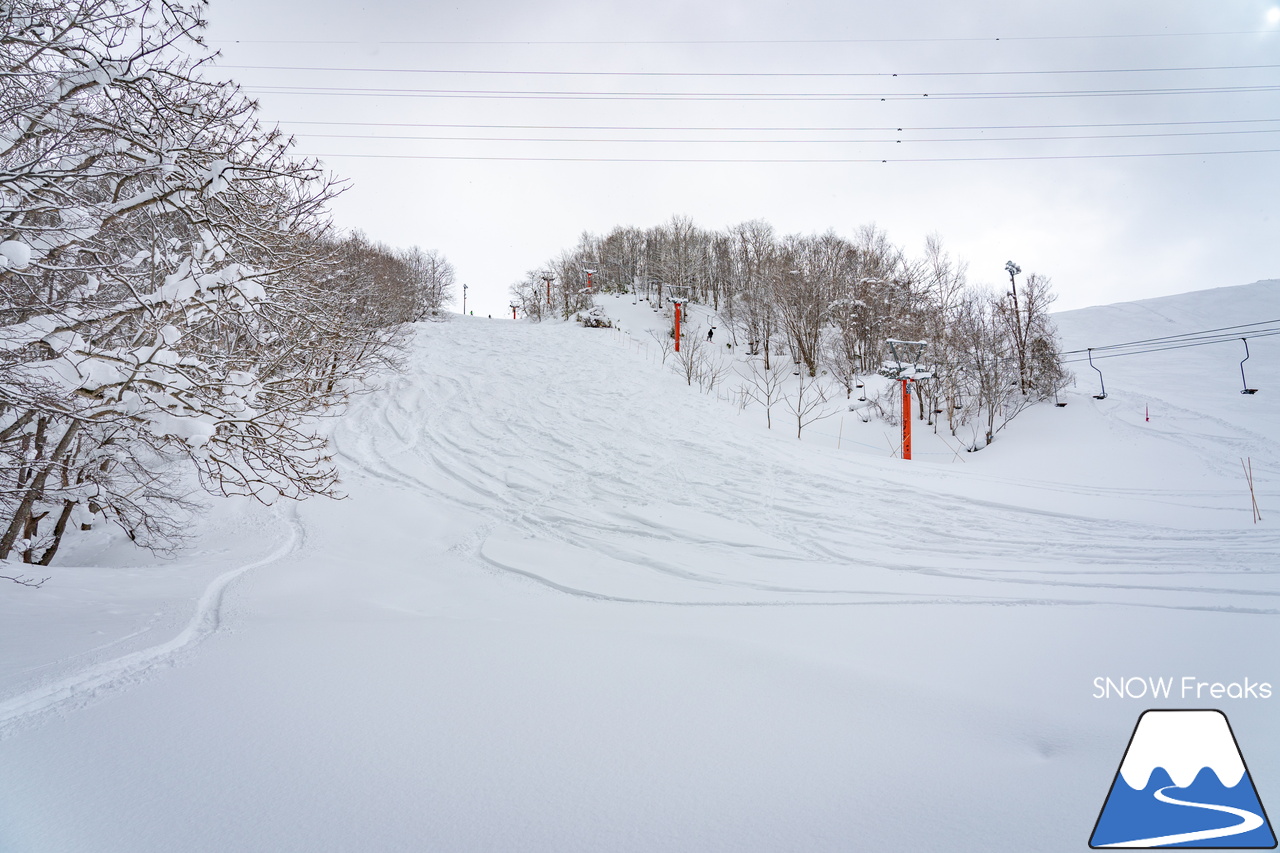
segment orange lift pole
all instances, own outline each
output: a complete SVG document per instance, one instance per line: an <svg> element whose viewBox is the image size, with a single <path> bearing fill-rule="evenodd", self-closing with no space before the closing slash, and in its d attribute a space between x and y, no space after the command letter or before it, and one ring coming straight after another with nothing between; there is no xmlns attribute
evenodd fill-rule
<svg viewBox="0 0 1280 853"><path fill-rule="evenodd" d="M902 396L902 459L907 460L912 459L911 416L911 379L901 379Z"/></svg>

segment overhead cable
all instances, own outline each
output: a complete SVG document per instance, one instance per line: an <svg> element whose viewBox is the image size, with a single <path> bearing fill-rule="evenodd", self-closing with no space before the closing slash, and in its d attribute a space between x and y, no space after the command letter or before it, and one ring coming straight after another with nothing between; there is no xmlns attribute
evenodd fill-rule
<svg viewBox="0 0 1280 853"><path fill-rule="evenodd" d="M1243 94L1280 91L1280 85L1239 86L1126 89L910 93L874 92L836 93L808 92L643 92L528 90L436 89L281 86L246 87L244 91L264 94L278 94L377 97L405 97L451 99L663 101L840 102L856 101L955 100L991 100L1110 97L1135 97L1208 94Z"/></svg>
<svg viewBox="0 0 1280 853"><path fill-rule="evenodd" d="M882 78L1058 75L1158 73L1218 71L1267 70L1280 68L1277 64L1172 67L1041 70L848 72L750 72L598 71L462 69L393 68L219 64L218 68L233 70L263 70L350 73L379 73L451 75L516 76L677 78L693 77L730 78Z"/></svg>
<svg viewBox="0 0 1280 853"><path fill-rule="evenodd" d="M366 134L334 134L302 132L298 135L306 138L419 141L515 142L555 143L698 144L830 144L853 145L861 144L1002 142L1017 141L1052 141L1126 139L1145 139L1280 133L1279 128L1221 131L1198 131L1179 133L1030 136L955 137L951 138L799 139L708 139L704 138L666 139L577 137L452 136L390 135Z"/></svg>
<svg viewBox="0 0 1280 853"><path fill-rule="evenodd" d="M1276 319L1196 331L1114 344L1068 351L1063 351L1063 355L1083 353L1091 350L1095 352L1124 348L1134 346L1173 341L1205 335L1209 335L1261 326L1269 326L1273 324L1280 324L1280 318Z"/></svg>
<svg viewBox="0 0 1280 853"><path fill-rule="evenodd" d="M1063 359L1062 364L1077 364L1090 362L1088 355L1091 350L1094 361L1110 358L1133 356L1225 343L1237 342L1243 339L1258 339L1280 335L1280 326L1253 330L1242 334L1225 334L1196 339L1158 343L1138 349L1122 350L1095 348L1072 352L1078 353L1075 358ZM1081 352L1085 353L1085 357L1078 357Z"/></svg>
<svg viewBox="0 0 1280 853"><path fill-rule="evenodd" d="M758 39L610 40L604 39L570 40L370 40L244 39L210 40L211 43L240 44L377 45L541 46L567 45L574 46L663 45L766 45L937 43L978 43L1036 41L1105 40L1184 38L1275 35L1277 30L1244 30L1240 31L1218 31L1099 34L947 37L861 38L835 39Z"/></svg>
<svg viewBox="0 0 1280 853"><path fill-rule="evenodd" d="M1280 154L1280 148L1264 149L1205 151L1014 156L906 158L744 158L731 159L711 158L656 158L491 156L465 155L411 155L360 153L307 153L299 152L298 156L320 158L346 158L457 161L560 162L642 163L732 163L755 164L854 163L932 163L1112 159L1198 156L1217 156L1251 154Z"/></svg>
<svg viewBox="0 0 1280 853"><path fill-rule="evenodd" d="M1280 118L1262 118L1258 119L1242 119L1072 124L959 125L933 126L773 126L575 125L478 124L344 121L318 120L282 120L281 124L294 125L476 129L544 130L655 131L788 132L891 132L1049 129L1054 130L1135 127L1158 127L1269 123L1280 123Z"/></svg>

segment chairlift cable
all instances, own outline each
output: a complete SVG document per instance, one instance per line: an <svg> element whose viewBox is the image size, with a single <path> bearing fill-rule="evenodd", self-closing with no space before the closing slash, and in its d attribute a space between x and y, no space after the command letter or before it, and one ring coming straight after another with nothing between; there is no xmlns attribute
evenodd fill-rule
<svg viewBox="0 0 1280 853"><path fill-rule="evenodd" d="M1115 352L1095 356L1095 360L1107 358L1122 357L1168 351L1236 341L1241 339L1241 335L1233 335L1199 341L1179 343L1174 342L1166 346L1160 346L1128 352ZM1280 328L1248 333L1246 337L1256 339L1280 335ZM1062 360L1061 364L1073 364L1084 363L1089 359L1076 359ZM1095 353L1100 348L1093 348Z"/></svg>
<svg viewBox="0 0 1280 853"><path fill-rule="evenodd" d="M1280 325L1266 328L1255 329L1244 332L1223 332L1192 338L1161 340L1154 340L1146 346L1131 352L1150 352L1204 345L1239 339L1243 335L1250 337L1266 337L1280 333ZM1099 357L1114 357L1132 354L1128 351L1121 351L1129 348L1114 346L1104 347L1093 347L1083 350L1070 351L1061 355L1077 355L1081 353L1106 351L1108 353ZM1071 359L1074 364L1081 359Z"/></svg>
<svg viewBox="0 0 1280 853"><path fill-rule="evenodd" d="M1067 351L1063 351L1063 355L1083 353L1090 349L1096 352L1102 350L1121 348L1133 345L1170 341L1187 337L1247 328L1254 326L1267 325L1280 323L1280 318L1270 320L1230 326L1147 339L1133 341L1097 347Z"/></svg>

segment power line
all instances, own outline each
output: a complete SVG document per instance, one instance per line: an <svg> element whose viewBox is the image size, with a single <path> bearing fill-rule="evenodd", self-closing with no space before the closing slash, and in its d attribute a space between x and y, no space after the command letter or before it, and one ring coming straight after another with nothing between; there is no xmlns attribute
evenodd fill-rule
<svg viewBox="0 0 1280 853"><path fill-rule="evenodd" d="M275 86L246 88L245 91L263 94L330 95L342 96L493 99L654 101L743 101L760 102L781 101L812 102L847 101L899 101L929 98L933 100L997 100L1087 97L1119 97L1202 94L1235 94L1280 91L1280 85L1260 86L1186 87L1155 89L1076 90L1007 92L861 93L782 92L778 93L756 92L721 93L701 92L610 92L531 90L430 89Z"/></svg>
<svg viewBox="0 0 1280 853"><path fill-rule="evenodd" d="M926 163L1120 159L1191 156L1217 156L1247 154L1280 154L1280 149L1251 149L1245 150L1104 154L1013 156L914 158L751 158L728 159L714 158L621 158L599 157L462 156L444 155L410 155L351 153L298 153L298 156L324 159L347 157L377 159L458 161L647 163L805 164L866 163Z"/></svg>
<svg viewBox="0 0 1280 853"><path fill-rule="evenodd" d="M831 126L823 127L801 126L699 126L609 125L546 125L490 124L414 123L310 120L283 120L280 124L297 125L474 129L535 130L663 131L780 132L878 132L1053 129L1086 129L1132 127L1159 127L1265 123L1280 123L1280 118L1253 119L1073 124L908 126Z"/></svg>
<svg viewBox="0 0 1280 853"><path fill-rule="evenodd" d="M910 72L701 72L513 70L388 68L317 66L245 65L223 65L218 68L234 70L268 70L317 72L513 76L683 78L687 77L740 78L868 78L986 76L1163 73L1213 71L1269 70L1280 68L1280 65L1195 66L1187 67L1049 70L954 71Z"/></svg>
<svg viewBox="0 0 1280 853"><path fill-rule="evenodd" d="M727 39L705 40L608 40L601 39L581 40L372 40L238 39L209 40L218 44L294 44L317 45L402 45L515 46L548 46L691 45L768 45L939 43L973 43L996 42L1148 39L1274 35L1277 30L1247 30L1243 31L1211 31L1168 33L1079 34L1071 35L883 38L829 39Z"/></svg>
<svg viewBox="0 0 1280 853"><path fill-rule="evenodd" d="M698 144L896 144L1037 141L1101 140L1108 139L1144 139L1280 133L1280 128L1221 131L1200 131L1181 133L1065 135L1047 136L1006 136L943 138L929 139L925 138L831 139L654 139L579 137L447 136L299 133L306 138L418 141L509 142L561 143Z"/></svg>

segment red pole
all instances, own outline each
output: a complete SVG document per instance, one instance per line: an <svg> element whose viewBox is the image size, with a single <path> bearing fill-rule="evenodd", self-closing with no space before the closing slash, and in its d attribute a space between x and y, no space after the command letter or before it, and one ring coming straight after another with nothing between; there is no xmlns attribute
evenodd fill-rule
<svg viewBox="0 0 1280 853"><path fill-rule="evenodd" d="M592 282L591 280L592 272L588 270L587 275L587 289L590 291L592 288Z"/></svg>
<svg viewBox="0 0 1280 853"><path fill-rule="evenodd" d="M678 301L674 303L675 307L675 351L680 352L680 333L681 311L681 303Z"/></svg>
<svg viewBox="0 0 1280 853"><path fill-rule="evenodd" d="M910 380L902 378L902 459L907 460L912 459L911 450L911 403Z"/></svg>
<svg viewBox="0 0 1280 853"><path fill-rule="evenodd" d="M512 311L512 316L513 320L517 319L516 313L517 309L515 305L511 305Z"/></svg>

